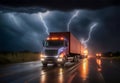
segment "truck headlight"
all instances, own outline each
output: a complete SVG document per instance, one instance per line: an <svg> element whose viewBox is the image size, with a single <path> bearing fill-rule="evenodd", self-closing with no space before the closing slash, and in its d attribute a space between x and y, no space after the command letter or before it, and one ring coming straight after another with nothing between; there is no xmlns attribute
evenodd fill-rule
<svg viewBox="0 0 120 83"><path fill-rule="evenodd" d="M40 56L41 58L45 58L48 57L44 54L41 54Z"/></svg>
<svg viewBox="0 0 120 83"><path fill-rule="evenodd" d="M46 56L43 54L40 55L40 60L43 61L45 61Z"/></svg>
<svg viewBox="0 0 120 83"><path fill-rule="evenodd" d="M61 58L65 57L64 56L64 53L62 53L58 56Z"/></svg>
<svg viewBox="0 0 120 83"><path fill-rule="evenodd" d="M62 62L63 61L62 58L58 58L57 60L58 62Z"/></svg>
<svg viewBox="0 0 120 83"><path fill-rule="evenodd" d="M41 61L44 61L46 59L42 58L41 57Z"/></svg>

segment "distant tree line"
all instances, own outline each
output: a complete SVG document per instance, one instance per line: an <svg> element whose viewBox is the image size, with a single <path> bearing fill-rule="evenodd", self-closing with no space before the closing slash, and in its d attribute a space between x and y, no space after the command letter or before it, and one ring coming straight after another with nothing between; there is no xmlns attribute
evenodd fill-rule
<svg viewBox="0 0 120 83"><path fill-rule="evenodd" d="M24 51L19 52L21 51L17 52L0 52L0 64L4 64L17 63L28 62L32 61L36 61L40 60L40 52L36 52Z"/></svg>
<svg viewBox="0 0 120 83"><path fill-rule="evenodd" d="M102 53L102 56L105 57L120 57L120 51L116 51L118 52L110 52Z"/></svg>
<svg viewBox="0 0 120 83"><path fill-rule="evenodd" d="M2 51L1 50L0 55L3 54L4 55L11 54L15 55L13 54L24 53L36 53L37 54L41 52L36 52L28 51L24 50L26 51Z"/></svg>

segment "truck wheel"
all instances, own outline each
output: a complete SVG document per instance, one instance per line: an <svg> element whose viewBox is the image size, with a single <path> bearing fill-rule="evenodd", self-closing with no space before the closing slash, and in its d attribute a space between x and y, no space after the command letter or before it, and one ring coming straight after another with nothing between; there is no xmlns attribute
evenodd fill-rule
<svg viewBox="0 0 120 83"><path fill-rule="evenodd" d="M47 67L47 63L43 63L43 67Z"/></svg>
<svg viewBox="0 0 120 83"><path fill-rule="evenodd" d="M77 56L77 62L79 62L79 56Z"/></svg>
<svg viewBox="0 0 120 83"><path fill-rule="evenodd" d="M59 65L56 63L54 63L54 67L57 67Z"/></svg>
<svg viewBox="0 0 120 83"><path fill-rule="evenodd" d="M61 66L64 67L64 63L62 63Z"/></svg>
<svg viewBox="0 0 120 83"><path fill-rule="evenodd" d="M74 62L78 62L78 59L76 55L74 58Z"/></svg>

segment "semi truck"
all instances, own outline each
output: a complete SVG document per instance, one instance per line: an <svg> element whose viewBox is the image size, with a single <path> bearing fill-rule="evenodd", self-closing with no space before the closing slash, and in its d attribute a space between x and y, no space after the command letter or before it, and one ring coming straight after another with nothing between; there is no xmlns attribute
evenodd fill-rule
<svg viewBox="0 0 120 83"><path fill-rule="evenodd" d="M52 63L57 66L59 63L61 66L65 66L63 65L67 62L78 62L79 60L83 55L81 54L83 50L83 46L79 40L69 32L51 32L47 38L43 41L43 49L40 56L41 61L44 67L45 66L46 68L47 64Z"/></svg>

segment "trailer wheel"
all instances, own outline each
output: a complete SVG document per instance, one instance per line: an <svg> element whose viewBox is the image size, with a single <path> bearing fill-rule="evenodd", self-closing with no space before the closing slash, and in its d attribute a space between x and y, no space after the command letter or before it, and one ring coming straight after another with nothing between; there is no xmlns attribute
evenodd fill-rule
<svg viewBox="0 0 120 83"><path fill-rule="evenodd" d="M59 65L56 63L54 63L54 67L57 67Z"/></svg>
<svg viewBox="0 0 120 83"><path fill-rule="evenodd" d="M76 62L76 56L74 56L73 62Z"/></svg>
<svg viewBox="0 0 120 83"><path fill-rule="evenodd" d="M47 63L43 63L43 67L47 67Z"/></svg>
<svg viewBox="0 0 120 83"><path fill-rule="evenodd" d="M77 58L77 62L79 62L80 57L78 55Z"/></svg>
<svg viewBox="0 0 120 83"><path fill-rule="evenodd" d="M79 62L79 60L78 56L75 56L74 58L74 62L77 62L75 63Z"/></svg>
<svg viewBox="0 0 120 83"><path fill-rule="evenodd" d="M64 67L64 63L60 64L62 66L60 67Z"/></svg>

